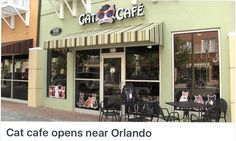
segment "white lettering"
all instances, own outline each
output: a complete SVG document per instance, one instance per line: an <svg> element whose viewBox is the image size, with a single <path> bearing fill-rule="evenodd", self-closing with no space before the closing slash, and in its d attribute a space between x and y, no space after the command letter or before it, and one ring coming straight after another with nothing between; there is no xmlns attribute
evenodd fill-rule
<svg viewBox="0 0 236 141"><path fill-rule="evenodd" d="M137 11L137 6L133 6L135 7L132 7L131 13L132 11L132 17L134 17Z"/></svg>
<svg viewBox="0 0 236 141"><path fill-rule="evenodd" d="M144 6L145 5L141 4L138 6L137 15L138 16L144 16Z"/></svg>
<svg viewBox="0 0 236 141"><path fill-rule="evenodd" d="M96 15L94 14L82 14L81 16L80 14L79 20L79 24L82 25L92 23L97 22L96 17Z"/></svg>
<svg viewBox="0 0 236 141"><path fill-rule="evenodd" d="M98 19L96 19L96 14L92 14L91 17L91 23L97 22Z"/></svg>
<svg viewBox="0 0 236 141"><path fill-rule="evenodd" d="M127 8L126 10L125 8L124 15L125 20L126 18L130 18L131 16L131 10Z"/></svg>
<svg viewBox="0 0 236 141"><path fill-rule="evenodd" d="M140 5L132 7L131 9L129 8L121 8L117 9L115 15L114 19L121 20L129 18L132 18L136 16L141 17L139 16L144 16L144 6L145 5L141 4ZM79 24L82 25L83 25L91 23L98 22L98 24L100 24L104 22L100 22L97 17L96 14L81 14L79 18ZM112 23L111 21L110 23Z"/></svg>
<svg viewBox="0 0 236 141"><path fill-rule="evenodd" d="M83 18L84 20L84 16L86 15L82 14L81 14L79 18L79 23L80 25L84 25L85 24Z"/></svg>
<svg viewBox="0 0 236 141"><path fill-rule="evenodd" d="M125 17L121 16L122 12L123 12L124 8L120 8L116 10L116 16L117 20L123 20L124 18Z"/></svg>
<svg viewBox="0 0 236 141"><path fill-rule="evenodd" d="M91 19L89 14L86 14L84 21L86 24L89 23L91 23Z"/></svg>

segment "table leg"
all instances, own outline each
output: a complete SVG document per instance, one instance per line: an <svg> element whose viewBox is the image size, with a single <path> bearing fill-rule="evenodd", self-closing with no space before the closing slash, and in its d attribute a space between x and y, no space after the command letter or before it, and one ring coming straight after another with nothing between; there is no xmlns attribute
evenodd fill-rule
<svg viewBox="0 0 236 141"><path fill-rule="evenodd" d="M184 122L188 121L189 123L189 118L190 120L189 115L189 110L188 109L184 109L183 112L183 120Z"/></svg>

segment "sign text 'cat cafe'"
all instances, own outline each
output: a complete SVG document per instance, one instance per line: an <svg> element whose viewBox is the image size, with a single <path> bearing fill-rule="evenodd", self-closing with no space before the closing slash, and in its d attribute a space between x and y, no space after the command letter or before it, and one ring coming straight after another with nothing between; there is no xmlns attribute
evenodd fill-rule
<svg viewBox="0 0 236 141"><path fill-rule="evenodd" d="M93 23L97 22L98 24L109 23L113 23L115 19L116 20L121 20L131 18L144 16L144 5L142 4L134 6L131 8L120 8L116 9L115 6L116 5L109 5L107 4L103 6L102 7L96 14L85 13L87 14L81 14L79 18L79 24L81 25L90 24L88 23Z"/></svg>

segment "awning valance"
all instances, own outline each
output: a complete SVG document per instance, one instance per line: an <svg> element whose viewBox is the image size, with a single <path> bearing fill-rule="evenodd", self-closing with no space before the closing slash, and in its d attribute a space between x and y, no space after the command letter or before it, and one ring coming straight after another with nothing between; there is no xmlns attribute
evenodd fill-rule
<svg viewBox="0 0 236 141"><path fill-rule="evenodd" d="M75 47L96 46L101 45L122 44L137 43L146 43L158 45L163 46L163 29L162 23L144 23L146 24L133 25L124 27L120 27L108 29L104 29L93 31L83 32L59 38L55 38L44 42L44 48L49 49L71 48Z"/></svg>

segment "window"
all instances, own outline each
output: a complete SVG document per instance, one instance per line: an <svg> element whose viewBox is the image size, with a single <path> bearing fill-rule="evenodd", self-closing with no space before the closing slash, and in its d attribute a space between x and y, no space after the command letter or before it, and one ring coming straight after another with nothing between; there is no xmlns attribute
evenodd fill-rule
<svg viewBox="0 0 236 141"><path fill-rule="evenodd" d="M204 53L208 50L208 40L201 40L201 52Z"/></svg>
<svg viewBox="0 0 236 141"><path fill-rule="evenodd" d="M158 47L152 46L153 47L148 47L144 46L146 47L134 47L126 48L126 79L129 80L159 80L159 52Z"/></svg>
<svg viewBox="0 0 236 141"><path fill-rule="evenodd" d="M2 57L1 68L1 95L2 97L11 98L11 94L12 80L13 64L13 60L12 56L8 56L10 57Z"/></svg>
<svg viewBox="0 0 236 141"><path fill-rule="evenodd" d="M190 33L174 34L174 76L174 86L175 100L179 100L182 91L186 90L190 92L190 97L192 98L196 95L202 95L203 99L206 99L207 95L211 95L215 94L219 98L219 81L220 83L219 76L219 60L218 37L218 31L210 31L208 32L198 32ZM189 49L189 47L182 47L190 41L191 41L191 45Z"/></svg>
<svg viewBox="0 0 236 141"><path fill-rule="evenodd" d="M202 52L202 53L209 52L216 52L216 40L214 39L211 39L207 40L201 40Z"/></svg>
<svg viewBox="0 0 236 141"><path fill-rule="evenodd" d="M6 56L2 57L1 68L1 81L2 81L1 85L2 97L18 99L23 100L28 100L28 56L26 55L19 55L17 56Z"/></svg>
<svg viewBox="0 0 236 141"><path fill-rule="evenodd" d="M66 93L67 71L67 58L66 54L68 54L64 51L51 50L49 51L48 52L48 90L48 97L66 99Z"/></svg>
<svg viewBox="0 0 236 141"><path fill-rule="evenodd" d="M209 42L209 52L216 52L216 40L214 39L210 39Z"/></svg>
<svg viewBox="0 0 236 141"><path fill-rule="evenodd" d="M126 48L126 84L131 83L132 83L135 88L136 93L138 97L146 100L159 100L158 95L159 97L159 47L157 46L144 46L142 47L132 47Z"/></svg>
<svg viewBox="0 0 236 141"><path fill-rule="evenodd" d="M84 108L89 109L98 110L99 96L99 88L100 66L100 50L85 50L81 51L77 51L76 54L76 78L75 103L75 107L78 108Z"/></svg>

